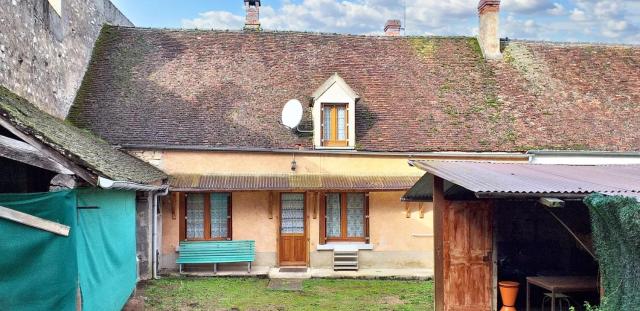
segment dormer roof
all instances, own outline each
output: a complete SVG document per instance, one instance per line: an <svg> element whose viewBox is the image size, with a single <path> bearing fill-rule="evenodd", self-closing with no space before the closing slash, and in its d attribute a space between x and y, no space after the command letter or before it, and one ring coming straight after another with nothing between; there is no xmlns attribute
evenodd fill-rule
<svg viewBox="0 0 640 311"><path fill-rule="evenodd" d="M353 99L358 99L359 95L340 77L338 73L333 74L310 96L315 100L319 98L328 90L334 85L340 87L347 95Z"/></svg>

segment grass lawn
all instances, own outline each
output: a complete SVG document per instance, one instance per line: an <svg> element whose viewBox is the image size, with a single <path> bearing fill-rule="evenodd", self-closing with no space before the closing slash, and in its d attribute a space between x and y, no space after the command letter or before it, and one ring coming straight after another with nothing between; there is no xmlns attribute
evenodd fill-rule
<svg viewBox="0 0 640 311"><path fill-rule="evenodd" d="M269 279L247 278L164 278L147 283L144 288L145 304L147 309L154 310L228 310L234 308L241 311L252 310L431 310L433 306L433 281L366 280L326 279L313 279L304 281L302 292L280 291L267 289Z"/></svg>

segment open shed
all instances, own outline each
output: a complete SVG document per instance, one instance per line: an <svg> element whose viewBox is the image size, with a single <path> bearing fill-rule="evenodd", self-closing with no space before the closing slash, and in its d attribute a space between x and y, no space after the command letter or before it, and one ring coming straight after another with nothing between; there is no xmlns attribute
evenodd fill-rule
<svg viewBox="0 0 640 311"><path fill-rule="evenodd" d="M153 249L157 244L152 215L157 215L158 196L166 194L168 187L163 184L167 176L160 170L116 148L87 132L45 113L23 98L0 86L0 227L2 231L0 238L0 304L0 309L16 310L121 310L134 289L138 278L152 268Z"/></svg>
<svg viewBox="0 0 640 311"><path fill-rule="evenodd" d="M581 199L592 193L638 197L640 193L640 165L579 166L538 164L440 161L410 161L410 164L427 172L402 198L407 201L433 201L435 248L435 282L436 310L497 310L502 306L498 292L498 282L506 280L519 282L519 293L515 305L518 310L540 310L544 297L555 299L566 293L571 304L579 308L584 301L598 302L599 294L597 262L593 254L589 213Z"/></svg>

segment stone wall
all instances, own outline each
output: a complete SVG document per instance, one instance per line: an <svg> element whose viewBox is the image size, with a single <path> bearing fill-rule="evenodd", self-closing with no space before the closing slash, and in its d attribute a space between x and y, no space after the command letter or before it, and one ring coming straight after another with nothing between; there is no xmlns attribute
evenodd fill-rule
<svg viewBox="0 0 640 311"><path fill-rule="evenodd" d="M151 244L152 217L150 213L148 193L144 192L138 192L136 196L136 251L138 259L138 268L139 278L142 280L150 279L152 266L151 264L152 258Z"/></svg>
<svg viewBox="0 0 640 311"><path fill-rule="evenodd" d="M134 26L109 0L61 0L61 14L51 5L49 0L2 0L0 7L0 84L29 100L43 110L57 117L64 118L73 102L91 56L93 46L103 24L125 25Z"/></svg>

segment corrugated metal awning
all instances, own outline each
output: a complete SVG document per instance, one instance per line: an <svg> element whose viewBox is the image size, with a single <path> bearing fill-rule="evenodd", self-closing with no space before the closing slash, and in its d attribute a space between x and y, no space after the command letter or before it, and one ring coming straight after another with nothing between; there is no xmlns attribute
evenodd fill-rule
<svg viewBox="0 0 640 311"><path fill-rule="evenodd" d="M608 165L590 166L511 163L469 162L457 161L410 161L411 164L429 173L474 192L478 197L507 196L552 196L567 197L584 195L597 192L612 195L638 196L640 192L640 165ZM424 187L409 190L415 194L426 196L431 195L432 190Z"/></svg>
<svg viewBox="0 0 640 311"><path fill-rule="evenodd" d="M170 190L175 191L248 191L271 190L280 191L303 190L383 190L387 191L396 190L406 190L413 186L418 180L420 176L346 176L324 175L172 175L170 179Z"/></svg>

